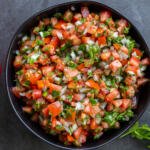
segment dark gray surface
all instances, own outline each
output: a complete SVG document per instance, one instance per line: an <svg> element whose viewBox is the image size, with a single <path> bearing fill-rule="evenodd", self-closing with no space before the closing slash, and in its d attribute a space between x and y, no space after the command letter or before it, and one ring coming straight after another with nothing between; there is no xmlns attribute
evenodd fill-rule
<svg viewBox="0 0 150 150"><path fill-rule="evenodd" d="M33 135L24 127L16 116L10 105L9 101L6 95L6 92L4 86L5 59L10 42L13 35L17 29L22 23L26 19L36 12L40 10L48 7L57 3L67 2L67 0L9 0L0 0L0 64L2 64L3 72L0 78L0 87L1 85L0 94L0 150L41 150L56 149L43 142ZM150 0L101 0L101 2L117 10L131 20L139 30L142 34L150 48ZM105 146L100 150L146 150L146 146L147 142L145 141L138 141L128 137L116 140L115 142ZM150 123L150 105L149 107L140 120L141 123Z"/></svg>

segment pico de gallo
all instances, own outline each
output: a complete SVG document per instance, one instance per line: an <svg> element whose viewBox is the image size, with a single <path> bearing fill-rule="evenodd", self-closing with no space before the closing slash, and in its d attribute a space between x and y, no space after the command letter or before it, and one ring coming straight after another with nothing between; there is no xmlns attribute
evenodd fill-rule
<svg viewBox="0 0 150 150"><path fill-rule="evenodd" d="M87 141L90 136L95 140L101 137L106 130L119 128L122 121L127 121L134 116L134 110L137 104L135 98L135 94L138 88L143 84L149 80L144 77L144 72L150 63L149 59L143 57L143 51L141 51L139 46L133 38L129 35L131 27L127 20L121 18L117 20L113 19L112 13L106 10L95 13L89 11L88 7L82 7L80 12L76 13L74 7L72 7L63 13L56 13L51 17L39 20L38 25L31 29L30 33L23 36L19 43L19 49L17 50L13 65L15 69L15 81L16 85L11 89L13 93L23 104L22 108L23 112L28 113L32 121L37 122L44 129L46 133L58 136L59 140L68 145L74 144L72 145L80 146Z"/></svg>

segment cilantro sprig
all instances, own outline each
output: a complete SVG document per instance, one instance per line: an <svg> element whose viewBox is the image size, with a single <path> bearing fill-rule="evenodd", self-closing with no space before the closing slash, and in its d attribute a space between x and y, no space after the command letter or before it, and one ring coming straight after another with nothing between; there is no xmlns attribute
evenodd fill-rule
<svg viewBox="0 0 150 150"><path fill-rule="evenodd" d="M140 125L139 122L136 122L134 126L127 131L126 133L121 136L121 138L127 136L127 135L131 135L132 137L140 140L150 140L150 126L147 124ZM148 145L148 148L150 148L150 145Z"/></svg>

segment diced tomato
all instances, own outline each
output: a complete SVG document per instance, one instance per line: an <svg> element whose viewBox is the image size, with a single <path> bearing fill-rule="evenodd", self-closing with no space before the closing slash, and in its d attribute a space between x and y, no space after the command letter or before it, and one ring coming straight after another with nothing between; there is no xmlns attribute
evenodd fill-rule
<svg viewBox="0 0 150 150"><path fill-rule="evenodd" d="M103 61L108 61L111 55L112 54L108 51L106 52L101 53L101 55L100 56Z"/></svg>
<svg viewBox="0 0 150 150"><path fill-rule="evenodd" d="M81 63L81 64L77 66L77 69L81 71L85 68L85 64L83 63Z"/></svg>
<svg viewBox="0 0 150 150"><path fill-rule="evenodd" d="M53 103L55 101L51 94L48 94L45 98L48 102Z"/></svg>
<svg viewBox="0 0 150 150"><path fill-rule="evenodd" d="M77 87L77 83L73 82L75 81L70 81L68 84L68 88L71 89L75 89Z"/></svg>
<svg viewBox="0 0 150 150"><path fill-rule="evenodd" d="M44 87L44 81L43 80L39 80L38 79L37 84L38 89L43 89Z"/></svg>
<svg viewBox="0 0 150 150"><path fill-rule="evenodd" d="M124 19L120 19L117 23L118 26L117 31L118 29L119 33L121 33L125 30L123 29L128 26L128 22Z"/></svg>
<svg viewBox="0 0 150 150"><path fill-rule="evenodd" d="M112 62L111 63L109 66L112 71L115 72L120 68L122 67L122 65L120 61L118 60L116 60Z"/></svg>
<svg viewBox="0 0 150 150"><path fill-rule="evenodd" d="M13 64L15 68L17 68L21 67L22 63L22 56L18 56L20 55L16 56L14 61Z"/></svg>
<svg viewBox="0 0 150 150"><path fill-rule="evenodd" d="M136 77L132 76L128 76L125 78L125 82L127 85L131 85L135 84L136 80Z"/></svg>
<svg viewBox="0 0 150 150"><path fill-rule="evenodd" d="M26 76L27 76L27 80L29 80L31 84L36 84L38 80L40 80L42 76L41 72L38 72L38 71L34 73L30 73L30 71L29 71Z"/></svg>
<svg viewBox="0 0 150 150"><path fill-rule="evenodd" d="M62 86L51 83L49 83L49 92L52 93L52 91L61 91L62 90Z"/></svg>
<svg viewBox="0 0 150 150"><path fill-rule="evenodd" d="M126 92L126 97L133 97L135 94L135 90L133 86L128 86L128 88Z"/></svg>
<svg viewBox="0 0 150 150"><path fill-rule="evenodd" d="M42 112L45 117L48 117L49 114L48 107L44 108L43 107Z"/></svg>
<svg viewBox="0 0 150 150"><path fill-rule="evenodd" d="M53 27L57 24L58 21L56 17L52 17L51 19L51 23Z"/></svg>
<svg viewBox="0 0 150 150"><path fill-rule="evenodd" d="M25 95L27 99L31 99L32 95L32 93L30 92L26 92Z"/></svg>
<svg viewBox="0 0 150 150"><path fill-rule="evenodd" d="M74 78L72 77L76 77L79 73L80 72L76 69L68 68L66 67L64 70L65 77L66 77L68 81L70 81Z"/></svg>
<svg viewBox="0 0 150 150"><path fill-rule="evenodd" d="M96 33L97 38L100 34L101 35L104 31L105 30L99 27L96 32Z"/></svg>
<svg viewBox="0 0 150 150"><path fill-rule="evenodd" d="M141 57L143 55L141 51L139 49L135 48L133 48L132 53L133 54L135 52L137 56Z"/></svg>
<svg viewBox="0 0 150 150"><path fill-rule="evenodd" d="M84 109L84 112L90 115L92 111L92 107L90 103L88 103Z"/></svg>
<svg viewBox="0 0 150 150"><path fill-rule="evenodd" d="M69 39L70 35L70 33L68 31L64 30L62 30L62 32L64 39Z"/></svg>
<svg viewBox="0 0 150 150"><path fill-rule="evenodd" d="M117 22L118 26L123 27L129 26L128 25L128 24L127 20L123 19L121 19Z"/></svg>
<svg viewBox="0 0 150 150"><path fill-rule="evenodd" d="M45 66L43 67L42 68L42 72L44 76L49 76L49 75L53 70L54 72L54 66Z"/></svg>
<svg viewBox="0 0 150 150"><path fill-rule="evenodd" d="M149 81L149 79L145 78L141 78L137 80L137 85L140 86Z"/></svg>
<svg viewBox="0 0 150 150"><path fill-rule="evenodd" d="M111 17L111 12L107 11L103 11L101 12L100 13L100 20L101 22L105 22L107 19Z"/></svg>
<svg viewBox="0 0 150 150"><path fill-rule="evenodd" d="M135 57L131 57L129 61L129 64L133 66L138 67L140 63L140 60L139 59Z"/></svg>
<svg viewBox="0 0 150 150"><path fill-rule="evenodd" d="M67 10L64 15L64 17L65 21L70 22L71 22L72 18L73 18L73 14L72 11L68 10Z"/></svg>
<svg viewBox="0 0 150 150"><path fill-rule="evenodd" d="M92 129L93 130L97 128L96 120L95 119L91 119L90 124L90 129Z"/></svg>
<svg viewBox="0 0 150 150"><path fill-rule="evenodd" d="M57 22L54 26L54 28L58 29L62 29L62 25L66 24L65 23L65 22L61 20L62 21Z"/></svg>
<svg viewBox="0 0 150 150"><path fill-rule="evenodd" d="M86 142L86 138L87 136L83 134L79 137L79 140L78 138L79 143L85 143Z"/></svg>
<svg viewBox="0 0 150 150"><path fill-rule="evenodd" d="M75 22L81 19L82 17L83 16L79 13L76 13L73 17L73 21Z"/></svg>
<svg viewBox="0 0 150 150"><path fill-rule="evenodd" d="M57 37L58 39L62 40L64 38L63 35L62 30L54 29L52 31L52 35Z"/></svg>
<svg viewBox="0 0 150 150"><path fill-rule="evenodd" d="M56 126L57 121L56 118L52 118L52 128L55 128Z"/></svg>
<svg viewBox="0 0 150 150"><path fill-rule="evenodd" d="M20 95L20 91L21 92L24 90L16 86L14 87L12 87L12 91L15 96L19 98L21 97Z"/></svg>
<svg viewBox="0 0 150 150"><path fill-rule="evenodd" d="M88 17L89 13L88 7L82 7L81 10L82 15L84 18Z"/></svg>
<svg viewBox="0 0 150 150"><path fill-rule="evenodd" d="M55 101L57 102L52 103L47 106L49 113L52 117L53 118L59 115L62 111L62 106L60 102L59 101Z"/></svg>
<svg viewBox="0 0 150 150"><path fill-rule="evenodd" d="M46 37L45 39L44 37L44 44L49 44L51 40L51 38L50 37Z"/></svg>
<svg viewBox="0 0 150 150"><path fill-rule="evenodd" d="M90 34L95 34L97 32L97 28L99 27L92 25L94 26L91 26L89 27L87 32Z"/></svg>
<svg viewBox="0 0 150 150"><path fill-rule="evenodd" d="M125 71L130 74L137 74L137 70L138 68L134 66L130 66L130 65L126 67Z"/></svg>
<svg viewBox="0 0 150 150"><path fill-rule="evenodd" d="M127 109L130 105L131 107L131 100L129 99L122 99L122 103L121 107L124 109Z"/></svg>
<svg viewBox="0 0 150 150"><path fill-rule="evenodd" d="M94 39L90 37L88 37L82 36L82 42L86 44L94 44Z"/></svg>
<svg viewBox="0 0 150 150"><path fill-rule="evenodd" d="M128 59L122 59L121 62L124 67L128 62Z"/></svg>
<svg viewBox="0 0 150 150"><path fill-rule="evenodd" d="M41 54L38 59L38 63L44 65L48 64L50 61L50 59L48 58L46 54Z"/></svg>
<svg viewBox="0 0 150 150"><path fill-rule="evenodd" d="M59 40L58 39L57 37L52 37L49 47L50 48L49 51L51 55L54 55L55 53L56 48L58 45Z"/></svg>
<svg viewBox="0 0 150 150"><path fill-rule="evenodd" d="M69 38L72 42L73 45L77 45L81 44L81 39L76 35L74 34L69 37Z"/></svg>
<svg viewBox="0 0 150 150"><path fill-rule="evenodd" d="M106 36L102 36L98 37L98 44L101 45L106 45Z"/></svg>
<svg viewBox="0 0 150 150"><path fill-rule="evenodd" d="M127 48L128 47L122 46L121 46L120 50L124 53L128 55L129 51Z"/></svg>
<svg viewBox="0 0 150 150"><path fill-rule="evenodd" d="M74 137L68 134L67 135L67 140L70 142L74 142L75 139L73 138Z"/></svg>
<svg viewBox="0 0 150 150"><path fill-rule="evenodd" d="M65 67L64 63L60 61L60 63L57 63L56 68L58 70L59 70L63 71Z"/></svg>
<svg viewBox="0 0 150 150"><path fill-rule="evenodd" d="M73 97L74 100L78 101L82 100L83 97L82 94L74 94Z"/></svg>
<svg viewBox="0 0 150 150"><path fill-rule="evenodd" d="M70 115L65 119L69 122L73 122L74 124L76 117L76 111L72 111L69 113L72 115Z"/></svg>
<svg viewBox="0 0 150 150"><path fill-rule="evenodd" d="M141 60L141 64L144 65L150 65L150 59L149 58L145 58Z"/></svg>
<svg viewBox="0 0 150 150"><path fill-rule="evenodd" d="M114 99L120 96L120 94L118 90L116 89L114 89L107 95L105 100L109 102L113 101Z"/></svg>
<svg viewBox="0 0 150 150"><path fill-rule="evenodd" d="M100 89L100 87L98 83L91 79L87 80L89 81L85 81L87 82L85 83L88 87L93 88L99 91Z"/></svg>
<svg viewBox="0 0 150 150"><path fill-rule="evenodd" d="M113 104L109 103L108 103L106 107L107 112L108 111L112 111L114 109Z"/></svg>
<svg viewBox="0 0 150 150"><path fill-rule="evenodd" d="M115 107L119 108L122 104L122 100L121 99L117 100L119 99L112 101L112 104L116 106Z"/></svg>
<svg viewBox="0 0 150 150"><path fill-rule="evenodd" d="M83 129L81 128L83 127L79 127L76 131L75 130L73 134L75 138L75 139L79 139L80 136Z"/></svg>
<svg viewBox="0 0 150 150"><path fill-rule="evenodd" d="M120 44L114 43L113 45L116 50L119 50L121 48Z"/></svg>
<svg viewBox="0 0 150 150"><path fill-rule="evenodd" d="M42 97L42 91L37 89L34 89L32 92L32 96L33 100L37 99Z"/></svg>
<svg viewBox="0 0 150 150"><path fill-rule="evenodd" d="M23 112L30 113L28 114L32 113L32 107L28 106L23 106L25 107L22 107Z"/></svg>
<svg viewBox="0 0 150 150"><path fill-rule="evenodd" d="M114 59L118 59L119 61L120 57L119 55L116 51L112 51L112 57L113 55Z"/></svg>

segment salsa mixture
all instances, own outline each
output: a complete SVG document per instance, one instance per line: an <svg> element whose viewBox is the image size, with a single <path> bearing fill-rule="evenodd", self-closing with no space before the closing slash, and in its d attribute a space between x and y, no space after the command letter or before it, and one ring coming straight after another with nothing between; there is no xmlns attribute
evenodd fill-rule
<svg viewBox="0 0 150 150"><path fill-rule="evenodd" d="M36 122L49 134L58 135L59 140L68 145L73 144L77 146L80 146L87 141L88 137L91 137L95 140L101 137L103 133L109 129L119 128L122 121L127 121L134 116L133 108L135 110L137 103L135 97L135 93L140 85L141 85L149 80L144 77L144 71L150 63L149 58L143 58L143 51L139 50L139 46L131 36L129 36L130 29L130 25L125 19L121 18L118 20L113 20L111 12L105 10L97 13L89 12L88 7L82 7L80 12L76 14L74 6L72 7L64 13L57 13L50 17L39 20L38 25L31 29L30 33L24 36L19 43L19 50L16 50L16 55L13 64L15 71L15 81L16 85L11 89L14 94L23 104L22 111L31 115L31 120Z"/></svg>

